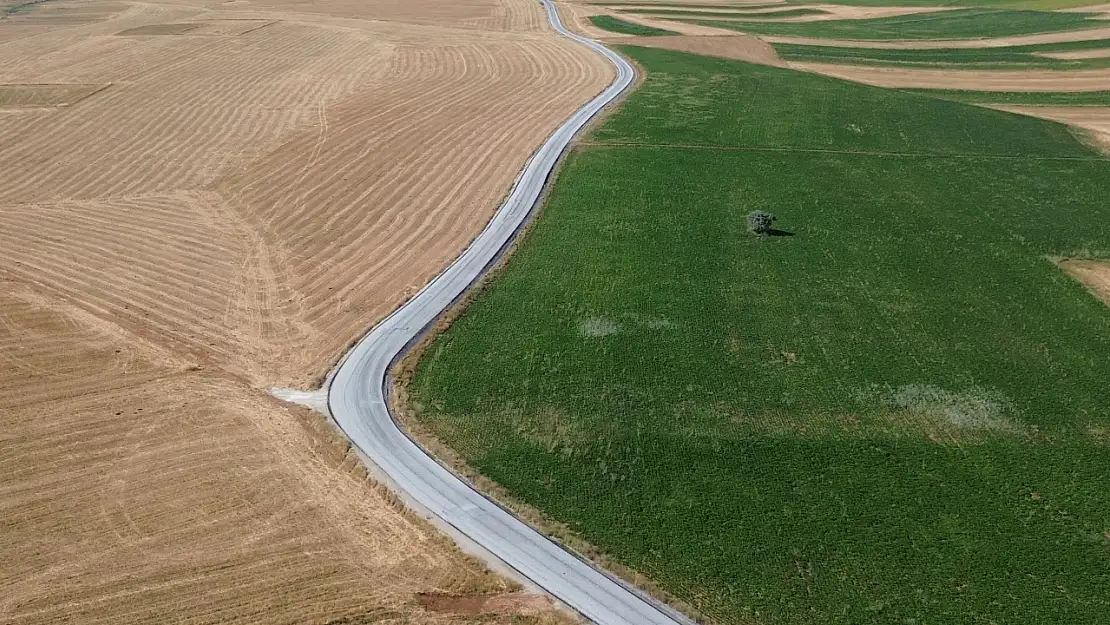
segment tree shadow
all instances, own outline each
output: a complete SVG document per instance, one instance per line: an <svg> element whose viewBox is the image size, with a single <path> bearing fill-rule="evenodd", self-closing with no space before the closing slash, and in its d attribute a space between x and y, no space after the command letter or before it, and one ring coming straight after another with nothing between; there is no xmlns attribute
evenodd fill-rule
<svg viewBox="0 0 1110 625"><path fill-rule="evenodd" d="M795 236L795 233L787 231L776 229L771 229L766 232L766 236L785 237L790 237Z"/></svg>

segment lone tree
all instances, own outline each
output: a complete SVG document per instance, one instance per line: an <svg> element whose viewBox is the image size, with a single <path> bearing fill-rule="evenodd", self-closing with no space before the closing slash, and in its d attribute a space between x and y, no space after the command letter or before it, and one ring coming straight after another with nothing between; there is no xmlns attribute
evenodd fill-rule
<svg viewBox="0 0 1110 625"><path fill-rule="evenodd" d="M775 215L771 213L762 211L753 211L747 215L748 230L754 233L762 235L770 233L773 226L773 222L777 219Z"/></svg>

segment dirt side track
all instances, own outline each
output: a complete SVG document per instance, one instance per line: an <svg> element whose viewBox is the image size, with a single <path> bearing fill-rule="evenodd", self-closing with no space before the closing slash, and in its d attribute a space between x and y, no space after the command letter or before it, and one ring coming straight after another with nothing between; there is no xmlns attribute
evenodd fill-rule
<svg viewBox="0 0 1110 625"><path fill-rule="evenodd" d="M485 225L524 162L562 120L611 81L614 71L595 54L554 36L539 5L525 0L473 0L453 4L391 1L237 2L212 8L182 0L156 3L59 2L0 21L0 403L0 516L6 520L0 557L0 622L163 623L167 614L192 623L322 623L350 617L384 622L461 623L473 618L418 597L505 593L512 585L457 551L425 523L399 510L391 495L370 483L344 444L315 417L267 396L271 385L308 385L330 367L350 342L440 271ZM541 607L527 622L560 619Z"/></svg>

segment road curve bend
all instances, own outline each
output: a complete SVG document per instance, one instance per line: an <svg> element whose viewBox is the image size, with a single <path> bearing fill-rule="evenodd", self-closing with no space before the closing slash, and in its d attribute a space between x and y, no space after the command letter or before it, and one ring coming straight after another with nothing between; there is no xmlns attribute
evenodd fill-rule
<svg viewBox="0 0 1110 625"><path fill-rule="evenodd" d="M598 625L674 625L687 620L565 550L481 494L433 459L400 430L388 409L389 369L439 316L481 276L520 229L538 201L550 172L574 136L592 117L629 87L635 75L632 65L599 43L565 30L552 3L542 0L552 26L562 35L578 41L608 58L618 68L617 78L606 90L580 109L557 130L530 159L509 196L487 226L457 260L403 306L369 332L346 356L332 377L328 391L328 403L332 416L350 440L411 498L535 584Z"/></svg>

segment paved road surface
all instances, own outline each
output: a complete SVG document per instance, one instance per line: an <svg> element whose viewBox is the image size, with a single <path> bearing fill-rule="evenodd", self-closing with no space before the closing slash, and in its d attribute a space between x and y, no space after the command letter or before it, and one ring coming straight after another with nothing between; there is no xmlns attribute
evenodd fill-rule
<svg viewBox="0 0 1110 625"><path fill-rule="evenodd" d="M597 42L573 34L563 27L553 6L544 0L549 19L557 31L605 55L618 68L617 80L600 95L579 110L554 133L528 163L507 200L483 232L457 260L407 304L377 326L352 349L333 376L327 397L332 415L351 441L415 501L540 587L598 625L672 625L689 622L573 556L464 483L429 456L400 431L387 409L388 369L429 325L479 277L523 224L540 195L550 171L573 137L595 114L625 90L634 80L634 70L626 61Z"/></svg>

